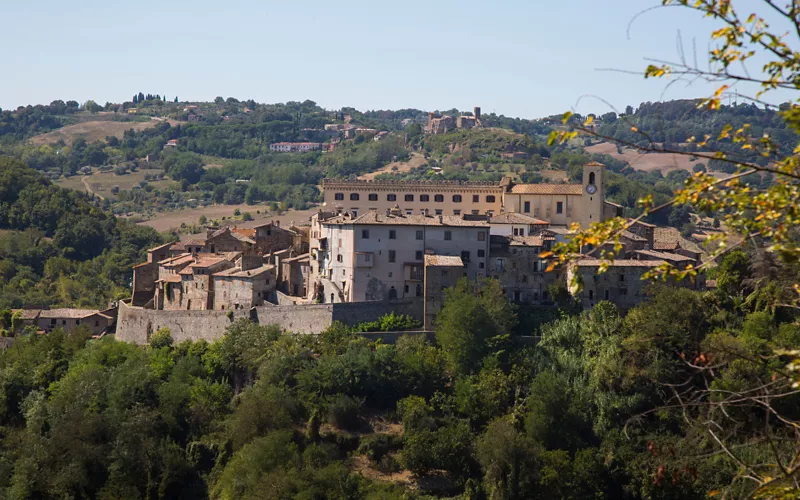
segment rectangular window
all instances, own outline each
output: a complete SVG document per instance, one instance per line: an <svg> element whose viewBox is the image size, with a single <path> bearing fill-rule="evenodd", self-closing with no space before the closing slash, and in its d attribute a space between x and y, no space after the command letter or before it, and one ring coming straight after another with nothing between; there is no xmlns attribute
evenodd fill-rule
<svg viewBox="0 0 800 500"><path fill-rule="evenodd" d="M387 201L396 201L396 194L388 194L387 197Z"/></svg>
<svg viewBox="0 0 800 500"><path fill-rule="evenodd" d="M421 251L416 251L415 256L415 260L423 260L423 252Z"/></svg>
<svg viewBox="0 0 800 500"><path fill-rule="evenodd" d="M499 273L504 271L504 259L497 259L496 262L496 267Z"/></svg>
<svg viewBox="0 0 800 500"><path fill-rule="evenodd" d="M609 291L607 288L605 291L605 300L609 300Z"/></svg>
<svg viewBox="0 0 800 500"><path fill-rule="evenodd" d="M429 202L429 195L425 194L421 194L423 195L420 195L420 201L423 202Z"/></svg>
<svg viewBox="0 0 800 500"><path fill-rule="evenodd" d="M414 200L414 195L412 194L406 194L404 198L405 201L408 202L413 202Z"/></svg>
<svg viewBox="0 0 800 500"><path fill-rule="evenodd" d="M369 230L362 230L362 238L365 239L369 239Z"/></svg>
<svg viewBox="0 0 800 500"><path fill-rule="evenodd" d="M396 251L394 250L389 250L388 253L388 260L391 264L392 263L396 262Z"/></svg>
<svg viewBox="0 0 800 500"><path fill-rule="evenodd" d="M440 194L438 194L434 196L434 201L437 202L443 202L444 200L444 196Z"/></svg>
<svg viewBox="0 0 800 500"><path fill-rule="evenodd" d="M461 214L461 210L454 210L453 213L454 216L460 216Z"/></svg>
<svg viewBox="0 0 800 500"><path fill-rule="evenodd" d="M557 214L562 214L563 212L563 202L557 202L556 211Z"/></svg>
<svg viewBox="0 0 800 500"><path fill-rule="evenodd" d="M369 194L368 197L369 201L377 201L378 199L378 195L374 193L373 194Z"/></svg>
<svg viewBox="0 0 800 500"><path fill-rule="evenodd" d="M335 200L339 201L344 200L344 194L342 193L335 193Z"/></svg>
<svg viewBox="0 0 800 500"><path fill-rule="evenodd" d="M365 262L371 262L371 259L372 255L368 253L366 254L365 255Z"/></svg>
<svg viewBox="0 0 800 500"><path fill-rule="evenodd" d="M462 251L461 254L462 261L466 264L470 259L470 252L468 251Z"/></svg>
<svg viewBox="0 0 800 500"><path fill-rule="evenodd" d="M626 296L628 291L627 292L627 288L621 288L620 287L619 292L621 296Z"/></svg>
<svg viewBox="0 0 800 500"><path fill-rule="evenodd" d="M443 214L443 210L441 209L436 209L435 211L435 215L441 215Z"/></svg>
<svg viewBox="0 0 800 500"><path fill-rule="evenodd" d="M353 201L358 201L359 199L359 194L357 193L351 193L350 196L350 200Z"/></svg>
<svg viewBox="0 0 800 500"><path fill-rule="evenodd" d="M531 202L527 201L525 202L524 203L524 212L526 213L530 213L530 203Z"/></svg>
<svg viewBox="0 0 800 500"><path fill-rule="evenodd" d="M622 282L624 281L624 274L620 274L619 277L619 281Z"/></svg>
<svg viewBox="0 0 800 500"><path fill-rule="evenodd" d="M444 234L444 240L452 240L452 232L450 231L445 231Z"/></svg>
<svg viewBox="0 0 800 500"><path fill-rule="evenodd" d="M460 203L462 200L462 196L460 195L453 195L452 199L454 203Z"/></svg>
<svg viewBox="0 0 800 500"><path fill-rule="evenodd" d="M485 241L486 239L486 235L485 231L482 231L478 233L478 241Z"/></svg>
<svg viewBox="0 0 800 500"><path fill-rule="evenodd" d="M416 240L423 240L423 231L421 230L417 230L416 233Z"/></svg>
<svg viewBox="0 0 800 500"><path fill-rule="evenodd" d="M496 199L494 195L487 195L486 198L486 202L489 203L494 203Z"/></svg>
<svg viewBox="0 0 800 500"><path fill-rule="evenodd" d="M480 249L480 250L477 251L477 255L480 259L481 258L485 257L485 250Z"/></svg>
<svg viewBox="0 0 800 500"><path fill-rule="evenodd" d="M473 195L472 200L473 203L478 203L479 201L479 195Z"/></svg>
<svg viewBox="0 0 800 500"><path fill-rule="evenodd" d="M389 233L389 239L396 239L396 231L394 230L390 230Z"/></svg>

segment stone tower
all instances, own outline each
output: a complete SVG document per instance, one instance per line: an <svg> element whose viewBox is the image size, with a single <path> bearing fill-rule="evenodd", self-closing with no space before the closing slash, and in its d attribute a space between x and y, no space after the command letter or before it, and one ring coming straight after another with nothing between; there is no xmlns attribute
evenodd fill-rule
<svg viewBox="0 0 800 500"><path fill-rule="evenodd" d="M582 188L583 186L582 198L581 225L583 227L587 227L592 223L604 220L603 214L604 202L604 165L593 161L586 164L583 168Z"/></svg>

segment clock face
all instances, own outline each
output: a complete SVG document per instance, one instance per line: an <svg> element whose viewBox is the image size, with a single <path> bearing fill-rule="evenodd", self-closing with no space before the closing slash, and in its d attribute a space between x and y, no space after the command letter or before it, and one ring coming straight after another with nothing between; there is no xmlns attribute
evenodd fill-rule
<svg viewBox="0 0 800 500"><path fill-rule="evenodd" d="M591 195L592 194L593 194L597 191L597 187L593 184L588 184L586 187L586 192Z"/></svg>

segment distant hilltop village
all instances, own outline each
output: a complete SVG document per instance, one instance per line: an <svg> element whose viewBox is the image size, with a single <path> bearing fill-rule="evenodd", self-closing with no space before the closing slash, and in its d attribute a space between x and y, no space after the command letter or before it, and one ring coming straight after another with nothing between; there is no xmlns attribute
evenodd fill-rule
<svg viewBox="0 0 800 500"><path fill-rule="evenodd" d="M470 129L482 126L481 121L481 108L475 106L473 116L465 115L461 115L456 118L446 115L442 115L436 112L428 112L428 120L424 130L425 133L435 135L444 134L455 129Z"/></svg>
<svg viewBox="0 0 800 500"><path fill-rule="evenodd" d="M434 329L436 315L444 303L445 289L464 277L474 281L488 276L499 280L510 301L553 307L550 286L577 276L585 286L573 296L586 309L605 299L626 310L644 301L647 283L640 280L645 272L667 261L681 268L700 263L701 252L672 229L639 222L622 234L620 249L604 274L598 274L601 261L588 256L565 267L546 273L549 263L541 254L569 237L569 224L589 225L621 214L621 207L605 200L604 165L592 161L584 166L581 184L522 184L505 177L500 183L405 181L360 181L328 179L323 182L324 207L311 217L310 225L285 227L271 221L250 229L209 227L205 234L150 249L146 261L134 267L131 299L118 302L118 310L92 311L58 310L26 314L24 320L45 330L59 326L70 328L86 322L100 335L115 328L118 339L145 344L156 330L167 326L176 340L218 338L236 318L246 318L265 324L277 324L291 332L319 333L336 321L352 324L375 320L392 311L417 317L427 331ZM706 286L702 275L693 280L678 285L700 289Z"/></svg>

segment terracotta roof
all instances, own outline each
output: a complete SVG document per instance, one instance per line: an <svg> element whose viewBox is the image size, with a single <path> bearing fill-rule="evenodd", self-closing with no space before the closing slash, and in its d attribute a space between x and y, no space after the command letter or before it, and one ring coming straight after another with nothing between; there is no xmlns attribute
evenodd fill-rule
<svg viewBox="0 0 800 500"><path fill-rule="evenodd" d="M401 214L389 215L375 211L369 211L353 219L350 215L340 215L323 221L322 224L390 225L423 226L437 226L454 227L458 226L469 227L488 227L488 223L485 219L479 220L471 220L462 216L437 215L431 216L427 216L420 214L405 215Z"/></svg>
<svg viewBox="0 0 800 500"><path fill-rule="evenodd" d="M626 259L616 259L613 261L608 261L608 267L656 267L665 263L661 260L648 260ZM576 261L575 264L581 267L599 267L603 261L600 259L584 259Z"/></svg>
<svg viewBox="0 0 800 500"><path fill-rule="evenodd" d="M159 265L165 267L170 267L188 263L194 261L194 256L190 254L181 254L174 257L168 258L158 262Z"/></svg>
<svg viewBox="0 0 800 500"><path fill-rule="evenodd" d="M678 229L670 227L656 227L654 231L654 239L653 250L674 250L681 248L698 253L702 253L699 247L694 243L682 237Z"/></svg>
<svg viewBox="0 0 800 500"><path fill-rule="evenodd" d="M549 223L545 221L523 214L512 212L505 212L496 215L492 215L488 222L495 224L517 224L540 225L549 225Z"/></svg>
<svg viewBox="0 0 800 500"><path fill-rule="evenodd" d="M231 268L223 271L217 272L212 275L215 277L224 277L247 278L254 278L259 276L274 269L275 265L267 264L260 267L243 271L238 267Z"/></svg>
<svg viewBox="0 0 800 500"><path fill-rule="evenodd" d="M425 265L429 266L438 267L463 267L463 262L460 256L455 256L432 255L425 255Z"/></svg>
<svg viewBox="0 0 800 500"><path fill-rule="evenodd" d="M510 242L510 246L518 246L539 247L543 245L544 241L541 236L529 236L525 237L521 236L516 236L511 238Z"/></svg>
<svg viewBox="0 0 800 500"><path fill-rule="evenodd" d="M605 165L596 161L591 161L588 163L584 165L587 166L593 166L598 167L596 166L602 167L606 166Z"/></svg>
<svg viewBox="0 0 800 500"><path fill-rule="evenodd" d="M583 186L579 184L517 184L511 187L511 194L523 194L546 195L583 195Z"/></svg>
<svg viewBox="0 0 800 500"><path fill-rule="evenodd" d="M671 253L655 251L653 250L639 250L635 252L635 253L667 261L680 262L695 261L689 257L683 255Z"/></svg>

